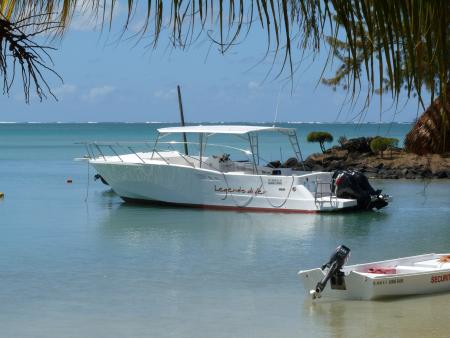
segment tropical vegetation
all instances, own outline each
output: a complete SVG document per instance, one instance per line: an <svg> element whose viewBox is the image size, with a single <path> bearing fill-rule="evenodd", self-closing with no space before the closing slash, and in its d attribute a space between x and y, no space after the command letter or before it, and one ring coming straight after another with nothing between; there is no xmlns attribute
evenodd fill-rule
<svg viewBox="0 0 450 338"><path fill-rule="evenodd" d="M370 147L372 151L372 152L380 154L381 158L383 158L383 152L390 149L391 150L396 147L398 146L399 140L396 138L391 138L377 136L377 137L373 138L371 142L370 143Z"/></svg>
<svg viewBox="0 0 450 338"><path fill-rule="evenodd" d="M344 135L345 136L340 136L338 139L338 144L339 142L340 146L342 146L348 142L348 140L346 136Z"/></svg>
<svg viewBox="0 0 450 338"><path fill-rule="evenodd" d="M330 133L323 131L313 131L315 132L310 132L307 136L307 141L310 142L315 142L319 143L322 153L325 153L326 150L324 144L326 142L330 143L333 141L333 137Z"/></svg>

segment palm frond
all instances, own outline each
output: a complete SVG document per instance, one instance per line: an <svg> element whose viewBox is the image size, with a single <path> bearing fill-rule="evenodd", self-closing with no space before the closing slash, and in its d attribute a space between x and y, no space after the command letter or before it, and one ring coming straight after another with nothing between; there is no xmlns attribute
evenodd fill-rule
<svg viewBox="0 0 450 338"><path fill-rule="evenodd" d="M49 52L54 48L40 44L34 41L35 36L53 29L58 29L60 23L54 22L47 22L43 25L19 20L16 22L12 22L0 16L0 75L3 79L3 93L8 94L16 78L16 70L21 76L22 84L26 102L28 103L30 99L30 91L34 91L38 98L41 100L49 94L55 98L47 81L46 77L49 73L54 75L62 81L62 79L52 68L53 62Z"/></svg>

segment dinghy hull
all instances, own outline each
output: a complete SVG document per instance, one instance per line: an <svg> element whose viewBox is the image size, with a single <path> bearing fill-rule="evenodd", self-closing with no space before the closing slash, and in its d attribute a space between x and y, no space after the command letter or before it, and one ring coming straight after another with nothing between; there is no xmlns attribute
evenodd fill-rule
<svg viewBox="0 0 450 338"><path fill-rule="evenodd" d="M319 296L340 299L371 300L396 297L446 292L450 292L450 262L442 262L440 257L445 257L449 254L429 254L419 256L409 257L393 260L349 266L342 269L345 276L343 285L336 286L329 282ZM325 271L319 268L315 269L300 271L299 276L306 290L314 290L317 284L325 275ZM396 271L392 274L391 268ZM382 273L387 271L391 273Z"/></svg>

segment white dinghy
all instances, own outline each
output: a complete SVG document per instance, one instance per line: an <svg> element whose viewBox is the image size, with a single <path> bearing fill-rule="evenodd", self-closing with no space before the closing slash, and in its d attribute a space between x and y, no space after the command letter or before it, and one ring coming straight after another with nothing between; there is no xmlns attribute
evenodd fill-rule
<svg viewBox="0 0 450 338"><path fill-rule="evenodd" d="M347 266L343 267L351 250L341 244L328 262L320 268L300 271L298 274L303 282L305 289L308 290L313 299L324 297L343 299L371 300L390 297L436 293L450 291L450 254L437 254L433 253L376 262Z"/></svg>

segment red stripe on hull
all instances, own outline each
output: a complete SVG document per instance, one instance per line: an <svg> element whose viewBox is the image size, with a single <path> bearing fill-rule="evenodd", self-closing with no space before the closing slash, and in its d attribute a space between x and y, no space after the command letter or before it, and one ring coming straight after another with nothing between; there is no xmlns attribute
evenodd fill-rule
<svg viewBox="0 0 450 338"><path fill-rule="evenodd" d="M264 208L246 207L230 206L208 205L195 204L183 203L178 203L158 201L151 200L137 199L125 197L120 197L127 202L156 205L176 207L181 207L201 209L212 210L226 210L230 211L251 212L260 212L283 213L290 213L311 214L315 214L320 213L320 211L314 210L306 210L288 209Z"/></svg>

